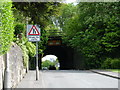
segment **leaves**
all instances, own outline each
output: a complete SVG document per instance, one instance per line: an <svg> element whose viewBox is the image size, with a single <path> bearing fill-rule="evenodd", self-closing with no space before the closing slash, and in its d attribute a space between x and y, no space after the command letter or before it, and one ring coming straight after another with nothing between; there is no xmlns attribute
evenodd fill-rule
<svg viewBox="0 0 120 90"><path fill-rule="evenodd" d="M29 52L29 56L32 57L34 57L36 54L36 46L31 42L27 42L26 44L26 48L27 48Z"/></svg>
<svg viewBox="0 0 120 90"><path fill-rule="evenodd" d="M4 2L4 0L3 1L2 3L1 1L0 8L0 54L2 54L6 53L10 46L11 41L12 43L13 37L14 27L13 23L14 21L13 14L11 9L12 5L11 0L8 0L11 2Z"/></svg>
<svg viewBox="0 0 120 90"><path fill-rule="evenodd" d="M50 21L49 22L49 18L53 15L57 15L58 11L59 11L57 7L58 7L62 4L55 2L23 2L17 3L19 2L14 2L13 4L15 8L22 12L25 17L29 17L30 18L29 23L33 24L37 24L41 25L42 29L43 28L48 25Z"/></svg>
<svg viewBox="0 0 120 90"><path fill-rule="evenodd" d="M61 23L61 27L62 29L64 34L63 38L64 42L68 44L70 46L76 49L81 53L83 54L85 58L85 62L88 67L91 66L91 68L97 67L101 66L101 60L105 57L111 57L109 56L115 57L119 57L119 55L117 54L115 55L114 53L119 51L120 47L120 24L119 26L120 21L119 19L120 15L119 13L120 9L119 7L120 3L119 2L115 3L114 2L110 3L104 3L100 2L88 3L81 2L77 6L73 6L67 5L69 6L64 7L62 14L58 17L60 17L60 22L62 17L63 23L64 21L63 26ZM77 7L77 10L73 10L76 9ZM66 12L63 11L65 10Z"/></svg>

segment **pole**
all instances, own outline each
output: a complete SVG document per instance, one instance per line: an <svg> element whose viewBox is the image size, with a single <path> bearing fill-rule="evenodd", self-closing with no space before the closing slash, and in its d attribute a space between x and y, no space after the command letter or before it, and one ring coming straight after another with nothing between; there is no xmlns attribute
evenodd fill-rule
<svg viewBox="0 0 120 90"><path fill-rule="evenodd" d="M38 42L36 42L36 80L39 80L39 75L38 62Z"/></svg>
<svg viewBox="0 0 120 90"><path fill-rule="evenodd" d="M28 59L27 64L26 73L28 73L29 69L29 61ZM28 26L28 17L26 17L26 23Z"/></svg>

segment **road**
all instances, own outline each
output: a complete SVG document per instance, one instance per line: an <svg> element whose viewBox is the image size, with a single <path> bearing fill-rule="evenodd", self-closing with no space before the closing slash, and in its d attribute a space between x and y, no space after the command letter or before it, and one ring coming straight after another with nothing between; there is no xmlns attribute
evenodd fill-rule
<svg viewBox="0 0 120 90"><path fill-rule="evenodd" d="M73 70L64 70L56 71L52 70L48 71L44 70L46 71L40 71L40 76L39 81L35 81L35 71L30 71L25 77L18 85L17 88L118 88L118 79L117 79L110 77L94 73L90 71L86 71L78 70L80 71L76 70L77 71Z"/></svg>

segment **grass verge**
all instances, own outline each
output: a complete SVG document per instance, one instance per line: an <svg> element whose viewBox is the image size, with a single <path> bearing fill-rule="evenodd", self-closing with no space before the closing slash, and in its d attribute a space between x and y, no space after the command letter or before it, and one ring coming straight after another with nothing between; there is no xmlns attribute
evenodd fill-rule
<svg viewBox="0 0 120 90"><path fill-rule="evenodd" d="M120 73L120 69L106 69L104 70L115 72Z"/></svg>

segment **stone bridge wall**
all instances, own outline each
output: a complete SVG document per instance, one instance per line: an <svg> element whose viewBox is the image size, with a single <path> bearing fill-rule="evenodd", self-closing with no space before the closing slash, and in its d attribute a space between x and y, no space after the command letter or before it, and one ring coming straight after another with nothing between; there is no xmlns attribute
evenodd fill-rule
<svg viewBox="0 0 120 90"><path fill-rule="evenodd" d="M14 43L13 43L11 47L9 53L8 51L9 59L9 63L10 67L9 65L10 71L10 77L11 87L15 88L14 87L18 84L18 81L19 83L24 76L25 76L26 70L25 68L24 70L23 61L23 56L22 51L20 47ZM4 80L5 76L5 71L6 67L5 69L6 65L6 55L2 55L1 57L0 55L0 89L2 89L4 85L3 85L5 78Z"/></svg>

